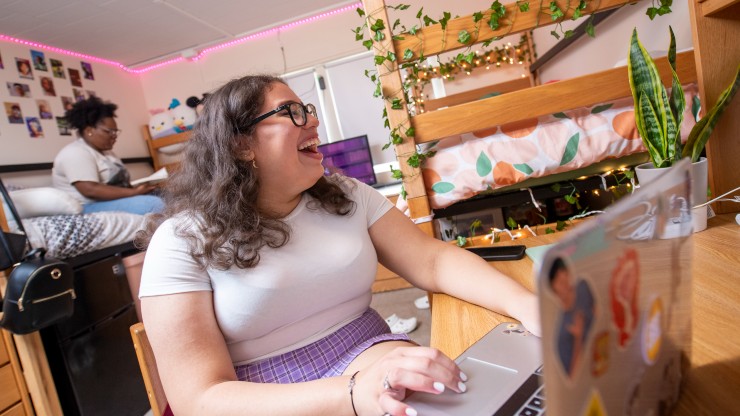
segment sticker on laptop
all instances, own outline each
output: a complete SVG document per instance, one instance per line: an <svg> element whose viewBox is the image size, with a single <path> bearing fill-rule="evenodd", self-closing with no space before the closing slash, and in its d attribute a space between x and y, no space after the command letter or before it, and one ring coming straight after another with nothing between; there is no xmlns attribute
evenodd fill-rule
<svg viewBox="0 0 740 416"><path fill-rule="evenodd" d="M586 416L607 416L608 414L603 403L603 400L598 390L592 389L591 396L585 408L581 413L581 415Z"/></svg>
<svg viewBox="0 0 740 416"><path fill-rule="evenodd" d="M608 330L595 335L592 347L592 359L591 372L594 377L599 377L607 372L609 365L609 346L610 338Z"/></svg>
<svg viewBox="0 0 740 416"><path fill-rule="evenodd" d="M595 310L595 301L592 289L587 281L576 277L563 258L559 258L554 261L548 274L551 288L558 299L561 309L555 334L555 343L557 350L557 354L561 368L569 379L573 379L574 375L587 355L586 344L593 325Z"/></svg>
<svg viewBox="0 0 740 416"><path fill-rule="evenodd" d="M641 349L643 358L648 365L654 364L658 357L663 339L663 306L660 298L656 296L650 303L650 308L645 313L645 323L642 328L642 344Z"/></svg>
<svg viewBox="0 0 740 416"><path fill-rule="evenodd" d="M616 266L612 273L610 284L610 304L612 325L617 329L616 340L617 344L621 349L625 349L634 336L639 318L638 311L640 272L638 255L637 251L631 248L627 248L617 261Z"/></svg>

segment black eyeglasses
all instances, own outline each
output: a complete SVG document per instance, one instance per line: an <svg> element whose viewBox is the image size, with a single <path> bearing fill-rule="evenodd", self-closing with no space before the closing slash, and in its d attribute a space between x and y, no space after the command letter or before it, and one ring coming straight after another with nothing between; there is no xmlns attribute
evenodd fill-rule
<svg viewBox="0 0 740 416"><path fill-rule="evenodd" d="M102 126L98 126L99 129L110 135L114 135L116 136L122 133L122 130L120 129L110 129Z"/></svg>
<svg viewBox="0 0 740 416"><path fill-rule="evenodd" d="M295 102L291 102L280 106L268 112L257 117L247 124L247 127L250 127L280 111L287 110L290 117L294 125L298 127L306 126L307 120L307 114L309 114L316 118L318 118L315 106L312 104L304 104Z"/></svg>

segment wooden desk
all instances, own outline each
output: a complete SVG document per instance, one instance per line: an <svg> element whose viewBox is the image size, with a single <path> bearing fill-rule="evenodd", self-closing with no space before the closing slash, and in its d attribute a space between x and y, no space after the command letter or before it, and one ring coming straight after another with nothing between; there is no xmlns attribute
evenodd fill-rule
<svg viewBox="0 0 740 416"><path fill-rule="evenodd" d="M725 214L709 219L707 230L694 234L693 287L692 368L684 380L685 385L674 415L704 415L737 414L738 394L740 390L740 227L734 220L735 214ZM443 294L433 294L431 346L439 349L451 357L457 357L468 347L499 323L513 320L507 317ZM518 261L491 263L495 267L533 290L532 261L526 258ZM555 233L501 244L524 244L530 247L556 242L565 233Z"/></svg>

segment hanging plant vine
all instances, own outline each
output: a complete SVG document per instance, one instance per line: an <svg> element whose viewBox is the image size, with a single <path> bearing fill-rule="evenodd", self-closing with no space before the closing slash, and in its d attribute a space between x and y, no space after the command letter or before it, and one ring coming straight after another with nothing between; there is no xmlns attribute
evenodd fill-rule
<svg viewBox="0 0 740 416"><path fill-rule="evenodd" d="M474 26L472 32L463 29L457 33L456 42L468 47L453 58L455 65L440 62L440 57L436 55L439 76L449 76L466 62L473 70L478 54L470 49L479 39L481 25L484 21L493 32L502 28L506 29L503 33L487 40L482 43L483 48L488 48L492 42L499 40L509 34L513 29L518 13L537 13L535 27L539 27L539 19L541 15L549 16L551 20L557 22L555 28L549 33L557 39L571 37L574 33L561 27L571 9L570 21L580 19L590 3L600 4L600 0L567 0L564 9L554 0L547 3L543 0L535 3L534 11L530 0L516 0L510 14L505 5L495 0L488 9L472 13ZM424 52L424 39L419 29L438 24L442 30L442 50L446 50L448 24L452 16L452 12L444 11L441 18L435 19L425 14L422 7L416 13L417 24L408 29L397 18L388 29L394 41L404 40L408 36L413 36L418 42L404 50L399 68L408 70L400 91L395 91L389 95L384 95L377 70L366 70L364 75L375 84L374 95L388 102L391 110L403 110L405 103L409 118L418 111L419 105L415 100L410 98L410 92L420 84L428 82L428 75L423 63L426 59ZM399 60L396 54L379 46L386 36L383 32L386 28L386 22L366 13L364 9L357 7L356 12L365 19L364 24L354 29L355 39L369 50L376 48L377 52L374 56L376 66L385 66L390 72ZM392 145L398 145L404 143L404 137L413 138L415 132L408 118L397 126L391 129L386 106L382 114L384 126L390 129L389 140L383 147L383 151ZM652 6L645 11L651 20L657 15L664 15L671 12L672 0L652 0ZM435 151L422 151L417 145L415 153L409 156L406 162L411 167L418 168L424 160L434 156ZM405 11L412 7L408 4L384 5L387 10ZM587 24L586 32L591 38L595 36L592 14ZM392 175L395 179L404 179L401 170L391 169ZM525 58L531 60L531 55L527 49ZM368 30L371 35L367 40L365 35ZM483 56L492 52L485 50ZM413 50L419 51L417 56ZM493 53L498 53L494 47Z"/></svg>

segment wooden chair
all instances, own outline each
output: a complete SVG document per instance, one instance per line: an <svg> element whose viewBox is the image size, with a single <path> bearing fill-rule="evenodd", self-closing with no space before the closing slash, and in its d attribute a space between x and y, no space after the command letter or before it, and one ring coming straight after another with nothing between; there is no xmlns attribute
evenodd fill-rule
<svg viewBox="0 0 740 416"><path fill-rule="evenodd" d="M154 170L156 171L163 167L167 168L168 172L173 172L178 168L179 162L165 163L160 159L162 155L159 149L175 144L187 142L191 136L191 131L187 131L155 139L152 139L148 125L144 125L141 129L143 138L144 138L150 153L153 163Z"/></svg>
<svg viewBox="0 0 740 416"><path fill-rule="evenodd" d="M152 410L154 415L159 416L164 414L167 402L158 372L155 358L144 327L143 323L139 322L131 326L130 330L145 386Z"/></svg>

